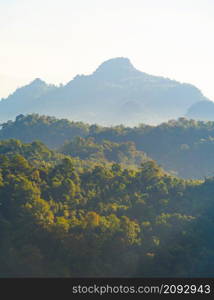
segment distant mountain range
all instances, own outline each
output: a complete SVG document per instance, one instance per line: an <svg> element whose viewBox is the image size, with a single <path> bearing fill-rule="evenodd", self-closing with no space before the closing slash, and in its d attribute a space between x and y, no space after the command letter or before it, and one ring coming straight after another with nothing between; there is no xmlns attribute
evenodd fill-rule
<svg viewBox="0 0 214 300"><path fill-rule="evenodd" d="M212 101L206 100L208 101L201 101L194 104L189 108L187 112L186 117L191 118L196 120L200 120L209 121L209 120L213 121L214 119L214 102Z"/></svg>
<svg viewBox="0 0 214 300"><path fill-rule="evenodd" d="M137 125L138 123L157 124L172 119L184 116L200 119L206 119L207 113L210 119L214 119L214 103L205 97L198 88L190 84L178 82L167 78L149 75L136 69L131 63L129 59L121 57L108 60L103 63L90 75L78 75L72 80L65 85L60 86L48 85L40 79L36 79L28 85L18 89L6 99L0 100L0 121L6 121L10 119L14 119L18 114L35 113L50 115L62 118L67 118L77 121L82 121L90 123L99 123L103 125L114 125L123 123L130 126Z"/></svg>

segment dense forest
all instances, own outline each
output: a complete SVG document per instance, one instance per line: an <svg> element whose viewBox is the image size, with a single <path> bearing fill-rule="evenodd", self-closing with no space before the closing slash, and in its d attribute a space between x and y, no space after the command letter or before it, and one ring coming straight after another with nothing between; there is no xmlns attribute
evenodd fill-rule
<svg viewBox="0 0 214 300"><path fill-rule="evenodd" d="M214 175L214 158L213 154L214 146L214 122L208 121L207 122L191 120L184 118L169 121L156 126L152 126L141 124L136 127L126 127L122 125L109 127L105 127L95 124L91 125L80 122L72 122L66 119L58 119L54 117L42 116L36 114L20 115L16 117L15 121L10 121L1 124L0 136L0 140L13 139L17 139L25 143L30 143L37 140L42 142L51 149L66 155L89 161L97 161L121 163L128 166L140 166L141 162L151 159L156 161L166 171L183 178L190 179L203 179Z"/></svg>
<svg viewBox="0 0 214 300"><path fill-rule="evenodd" d="M127 166L138 166L144 161L148 160L146 154L141 151L137 151L134 143L132 142L117 143L106 140L102 141L102 143L96 143L93 137L88 138L76 137L71 141L66 143L58 150L59 152L73 157L77 157L83 160L97 161L104 162L111 162L120 163Z"/></svg>
<svg viewBox="0 0 214 300"><path fill-rule="evenodd" d="M213 277L214 247L213 243L214 217L213 193L214 189L214 179L196 180L185 180L168 174L150 159L144 160L139 167L131 168L106 160L105 164L101 161L82 160L84 154L80 153L80 157L73 157L50 150L39 141L25 144L13 139L0 142L0 244L0 277L40 276L49 277L97 277L102 276L113 277L117 276L146 277L197 277L204 276ZM77 141L73 144L69 144L68 150L77 145ZM98 152L105 153L105 148L100 147ZM86 157L91 157L87 148ZM93 147L97 144L90 140ZM87 145L89 140L83 140Z"/></svg>

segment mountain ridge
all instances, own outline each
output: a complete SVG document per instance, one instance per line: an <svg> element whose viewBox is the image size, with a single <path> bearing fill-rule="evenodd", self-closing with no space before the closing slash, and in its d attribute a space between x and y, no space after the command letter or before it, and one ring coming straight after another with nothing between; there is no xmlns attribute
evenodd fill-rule
<svg viewBox="0 0 214 300"><path fill-rule="evenodd" d="M37 78L29 84L17 90L6 99L0 102L0 120L5 121L23 113L35 113L53 115L57 117L92 123L96 122L105 125L115 125L123 123L131 126L140 123L157 124L168 120L186 115L188 109L197 102L208 100L201 92L198 88L190 84L180 82L159 76L150 75L136 69L128 58L121 57L110 59L100 64L96 70L90 75L77 75L73 79L63 86L57 87L53 85L48 85L42 80ZM9 104L13 102L12 110Z"/></svg>

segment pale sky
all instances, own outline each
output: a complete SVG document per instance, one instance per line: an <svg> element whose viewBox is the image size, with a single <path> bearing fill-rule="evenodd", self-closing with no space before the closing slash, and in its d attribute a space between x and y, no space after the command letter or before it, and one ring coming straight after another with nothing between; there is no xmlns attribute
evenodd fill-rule
<svg viewBox="0 0 214 300"><path fill-rule="evenodd" d="M60 84L69 82L76 74L90 74L104 61L114 57L128 57L136 68L144 72L155 75L159 75L183 82L192 83L202 90L203 94L214 101L214 0L0 0L0 98L5 97L19 87L26 84L38 77L49 83Z"/></svg>

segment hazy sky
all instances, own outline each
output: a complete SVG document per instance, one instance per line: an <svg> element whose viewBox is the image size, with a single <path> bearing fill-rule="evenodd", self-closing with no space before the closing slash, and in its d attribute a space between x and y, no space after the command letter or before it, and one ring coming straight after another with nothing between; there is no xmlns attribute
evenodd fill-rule
<svg viewBox="0 0 214 300"><path fill-rule="evenodd" d="M137 69L155 75L162 75L179 81L192 83L201 89L204 94L214 100L214 43L213 39L214 25L214 0L0 0L0 98L6 96L17 87L30 82L35 78L39 77L50 83L65 83L72 79L76 74L87 74L92 72L105 60L115 57L128 57Z"/></svg>

